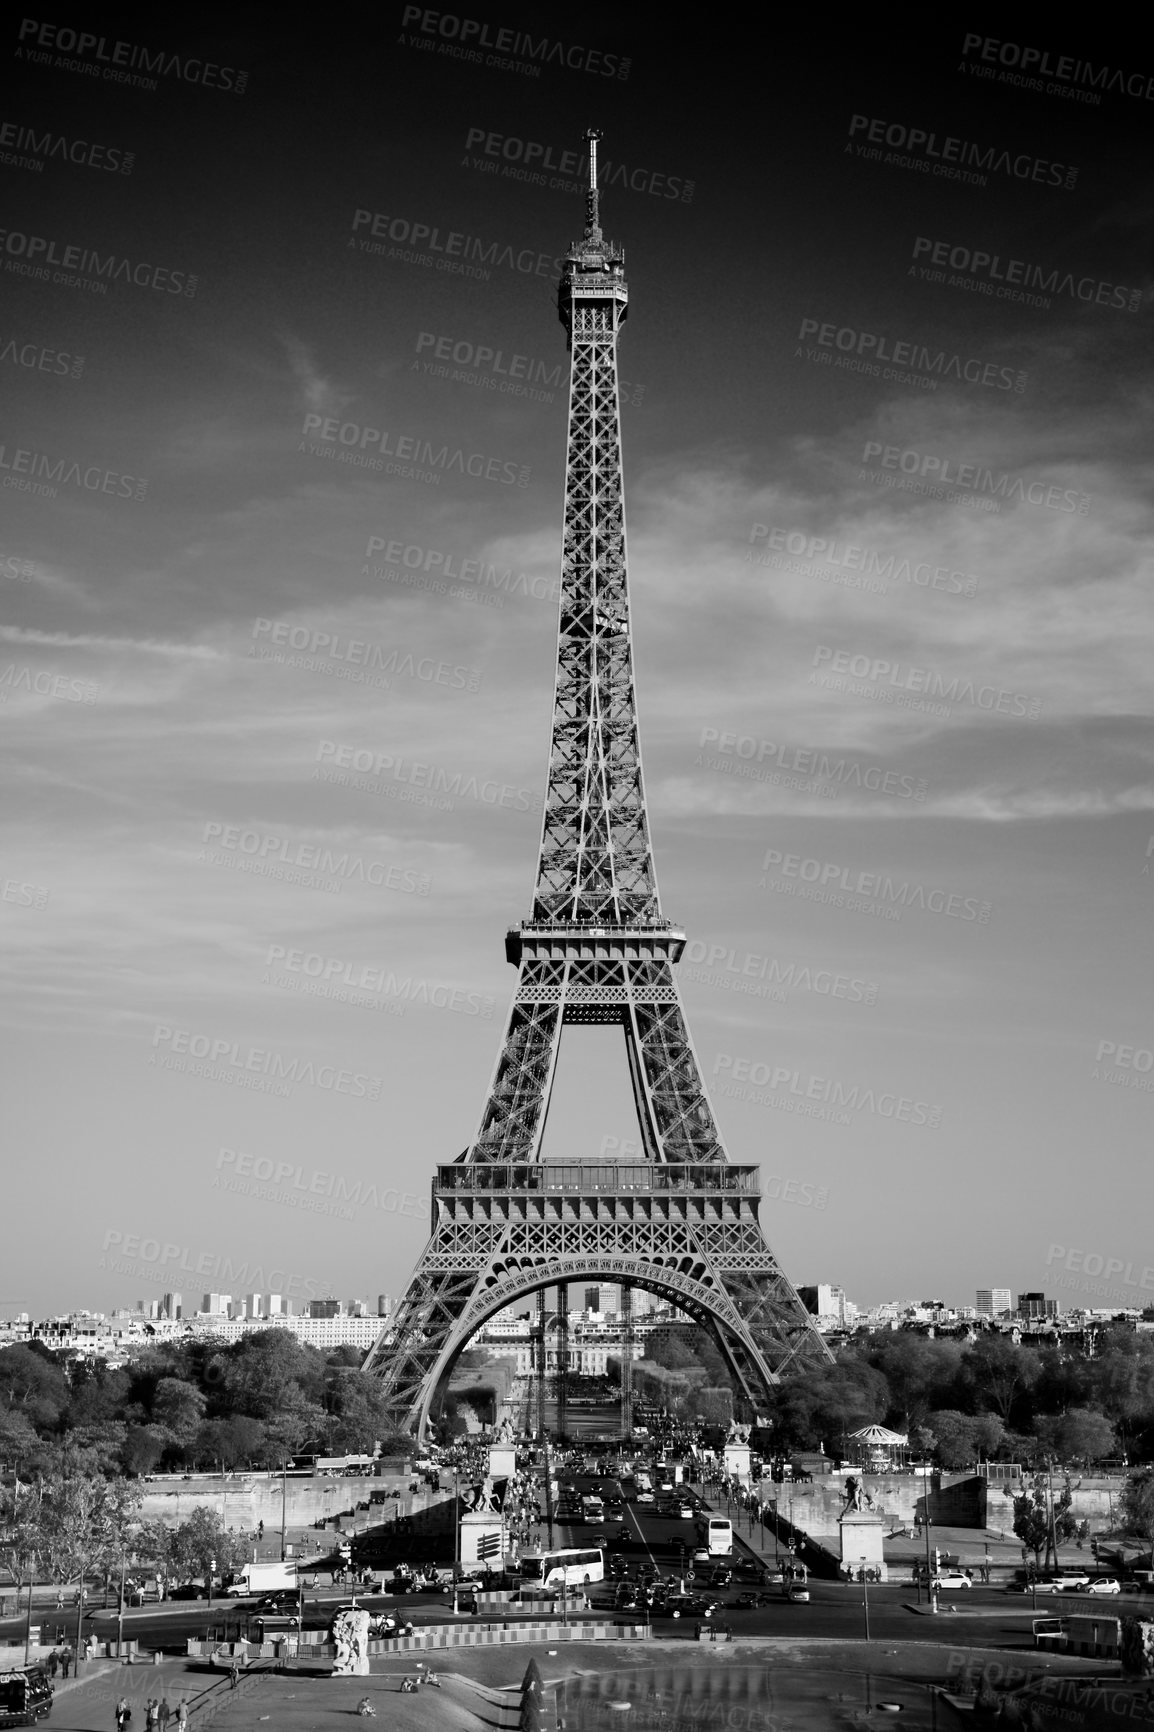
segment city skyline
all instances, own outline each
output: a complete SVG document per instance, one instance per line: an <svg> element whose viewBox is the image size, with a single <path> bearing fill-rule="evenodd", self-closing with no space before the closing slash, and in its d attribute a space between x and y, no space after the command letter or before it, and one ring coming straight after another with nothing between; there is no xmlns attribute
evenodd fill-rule
<svg viewBox="0 0 1154 1732"><path fill-rule="evenodd" d="M766 1237L795 1285L830 1275L866 1304L892 1283L965 1301L984 1271L1075 1304L1149 1295L1142 1228L1154 1061L1147 968L1154 852L1148 711L1150 510L1139 452L1148 417L1150 269L1126 172L1141 145L1142 105L1109 87L1096 105L978 75L1000 63L962 31L934 23L906 60L848 33L818 79L810 45L785 26L774 115L737 41L690 53L606 12L589 26L614 73L543 66L537 79L452 58L401 12L364 28L363 53L241 17L227 41L175 24L182 53L250 74L243 94L174 77L153 92L52 65L53 46L17 40L19 153L48 136L90 139L105 158L8 167L9 400L0 441L9 519L0 553L0 717L9 731L3 846L8 1203L33 1232L9 1249L8 1310L225 1282L226 1265L300 1302L323 1289L401 1292L427 1234L430 1179L472 1139L515 975L501 955L504 928L528 914L548 750L568 364L551 294L555 260L581 230L581 136L592 119L605 130L604 228L624 249L633 306L620 348L634 639L649 813L664 909L690 937L678 978L730 1159L761 1164ZM618 1031L566 1031L546 1152L628 1158L637 1129ZM35 277L31 238L53 246L59 276L99 269L66 248L129 262L98 291ZM690 129L665 99L678 80L692 85L704 122ZM1125 67L1128 47L1097 37L1083 58Z"/></svg>

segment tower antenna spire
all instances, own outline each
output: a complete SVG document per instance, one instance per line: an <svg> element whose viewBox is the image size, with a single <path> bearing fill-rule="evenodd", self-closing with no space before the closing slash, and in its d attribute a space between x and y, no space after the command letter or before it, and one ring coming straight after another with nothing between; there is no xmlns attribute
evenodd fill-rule
<svg viewBox="0 0 1154 1732"><path fill-rule="evenodd" d="M587 196L587 214L585 238L595 240L602 238L599 220L599 193L597 183L597 144L603 137L603 131L591 127L584 135L590 146L589 189Z"/></svg>

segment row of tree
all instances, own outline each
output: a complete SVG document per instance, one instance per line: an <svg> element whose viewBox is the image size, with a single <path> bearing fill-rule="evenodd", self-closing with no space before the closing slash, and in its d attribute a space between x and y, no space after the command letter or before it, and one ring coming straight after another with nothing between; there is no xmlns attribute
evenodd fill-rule
<svg viewBox="0 0 1154 1732"><path fill-rule="evenodd" d="M1110 1458L1154 1459L1154 1336L1120 1323L1097 1331L1090 1352L1072 1350L1060 1341L1041 1347L1018 1344L1001 1332L980 1333L972 1342L907 1331L884 1331L858 1337L840 1351L833 1365L787 1377L778 1389L771 1417L777 1447L783 1451L824 1447L829 1454L846 1454L846 1438L861 1427L877 1422L908 1436L913 1447L951 1469L982 1459L1091 1464ZM634 1373L635 1384L676 1415L724 1421L732 1383L712 1337L699 1328L652 1337Z"/></svg>
<svg viewBox="0 0 1154 1732"><path fill-rule="evenodd" d="M157 1345L118 1369L47 1349L38 1342L12 1345L0 1352L0 1459L21 1476L52 1477L69 1450L83 1449L99 1476L138 1476L161 1470L278 1468L291 1453L369 1453L378 1439L388 1447L393 1431L376 1382L360 1375L361 1353L342 1347L326 1355L284 1331L268 1329L231 1344L197 1341Z"/></svg>

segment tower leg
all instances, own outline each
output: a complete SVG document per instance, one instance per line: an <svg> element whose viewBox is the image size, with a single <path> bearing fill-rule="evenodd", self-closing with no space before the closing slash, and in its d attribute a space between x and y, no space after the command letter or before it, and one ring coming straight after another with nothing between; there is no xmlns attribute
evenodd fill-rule
<svg viewBox="0 0 1154 1732"><path fill-rule="evenodd" d="M535 1371L534 1394L536 1414L536 1426L539 1437L543 1440L546 1434L547 1375L546 1370L546 1294L543 1288L536 1297L535 1358Z"/></svg>
<svg viewBox="0 0 1154 1732"><path fill-rule="evenodd" d="M568 1334L568 1285L563 1283L557 1287L558 1302L557 1313L557 1367L556 1382L557 1398L556 1403L557 1435L560 1442L564 1444L567 1439L567 1387L569 1367Z"/></svg>
<svg viewBox="0 0 1154 1732"><path fill-rule="evenodd" d="M631 1438L633 1427L633 1291L631 1285L623 1283L621 1289L622 1356L621 1369L621 1424L623 1441Z"/></svg>

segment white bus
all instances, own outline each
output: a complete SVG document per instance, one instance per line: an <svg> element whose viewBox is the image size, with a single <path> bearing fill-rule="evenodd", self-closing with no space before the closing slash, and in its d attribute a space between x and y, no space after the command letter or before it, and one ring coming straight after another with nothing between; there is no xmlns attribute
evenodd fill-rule
<svg viewBox="0 0 1154 1732"><path fill-rule="evenodd" d="M563 1585L587 1586L604 1580L604 1551L599 1548L562 1548L551 1551L538 1553L523 1553L521 1559L521 1577L523 1589L536 1587L557 1588Z"/></svg>
<svg viewBox="0 0 1154 1732"><path fill-rule="evenodd" d="M733 1549L732 1520L712 1515L701 1515L697 1522L698 1547L705 1549L711 1557L729 1556Z"/></svg>

